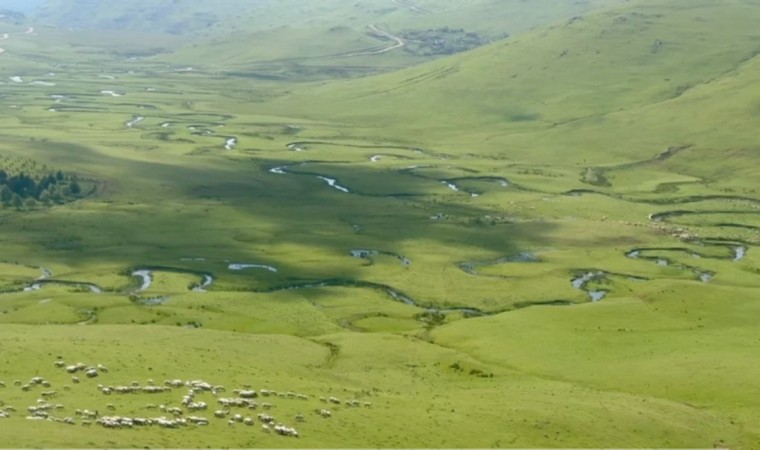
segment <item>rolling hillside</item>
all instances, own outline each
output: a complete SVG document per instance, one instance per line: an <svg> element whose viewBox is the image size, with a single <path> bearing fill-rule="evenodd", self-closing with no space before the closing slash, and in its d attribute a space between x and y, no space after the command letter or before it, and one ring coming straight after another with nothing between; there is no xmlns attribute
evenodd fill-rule
<svg viewBox="0 0 760 450"><path fill-rule="evenodd" d="M0 21L0 231L0 350L0 446L52 448L460 448L757 448L760 441L760 331L760 208L757 124L760 113L760 0L321 0L72 2L56 0L29 22ZM449 46L505 33L510 37L455 54Z"/></svg>
<svg viewBox="0 0 760 450"><path fill-rule="evenodd" d="M450 0L441 1L423 0L361 0L356 2L343 0L328 0L317 2L302 2L294 0L231 0L223 2L210 2L206 0L138 0L127 3L111 0L49 0L37 9L34 18L63 27L121 29L190 34L199 34L212 27L224 35L234 32L254 32L286 26L298 28L344 26L361 28L371 23L378 23L399 28L410 28L450 26L496 35L503 33L516 33L534 26L584 13L595 8L622 3L624 0L588 0L580 2L567 2L559 0L536 0L529 3L519 0L475 0L464 3Z"/></svg>
<svg viewBox="0 0 760 450"><path fill-rule="evenodd" d="M719 4L708 1L674 1L666 3L645 0L518 36L474 51L380 77L315 87L308 86L279 101L288 110L299 104L312 105L305 113L314 118L324 113L351 123L378 123L410 135L423 132L428 139L437 139L442 145L459 146L472 141L494 153L521 160L561 161L569 154L583 154L583 158L631 160L650 155L674 142L696 143L706 138L710 146L718 145L709 116L725 116L724 107L745 104L756 93L751 84L740 80L753 75L755 57L760 51L760 34L751 24L760 17L760 3L734 0ZM721 141L725 147L748 145L749 134L733 132ZM678 125L678 110L701 119L690 121L688 128ZM740 84L729 93L741 97L730 102L726 100L725 86ZM653 126L661 132L649 134L640 131ZM741 131L744 118L733 124ZM698 100L713 96L715 103Z"/></svg>
<svg viewBox="0 0 760 450"><path fill-rule="evenodd" d="M465 3L451 1L367 0L356 2L337 0L314 2L258 0L215 3L199 0L181 2L159 1L116 2L79 0L71 2L50 0L33 16L36 21L66 28L88 28L178 34L192 41L168 60L176 63L246 73L251 76L297 80L362 75L393 70L473 48L491 41L522 33L530 28L577 16L598 8L620 4L621 0L597 0L571 3L557 0L519 1L478 0Z"/></svg>

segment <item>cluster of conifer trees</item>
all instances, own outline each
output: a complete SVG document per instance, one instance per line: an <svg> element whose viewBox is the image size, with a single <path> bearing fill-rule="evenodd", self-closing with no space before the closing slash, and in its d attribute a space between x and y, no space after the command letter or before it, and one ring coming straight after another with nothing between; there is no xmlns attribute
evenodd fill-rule
<svg viewBox="0 0 760 450"><path fill-rule="evenodd" d="M7 207L13 207L17 209L32 208L41 203L45 205L65 203L80 196L82 191L76 177L64 174L60 171L43 175L31 175L23 172L18 174L10 174L4 170L0 169L0 202Z"/></svg>

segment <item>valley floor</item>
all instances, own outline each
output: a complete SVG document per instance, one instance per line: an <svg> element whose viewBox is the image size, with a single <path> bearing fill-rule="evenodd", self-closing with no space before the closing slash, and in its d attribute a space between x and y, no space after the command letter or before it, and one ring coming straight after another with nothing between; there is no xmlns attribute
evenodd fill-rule
<svg viewBox="0 0 760 450"><path fill-rule="evenodd" d="M532 149L494 146L480 129L449 139L446 131L417 132L415 124L393 126L334 118L316 102L288 110L290 85L221 76L213 70L172 65L156 59L119 58L36 44L44 30L8 38L1 71L0 167L21 172L44 166L71 172L94 190L76 202L1 210L0 339L4 362L0 367L0 446L19 447L307 447L710 447L755 448L760 442L760 402L757 315L760 311L760 203L749 177L717 181L691 169L705 149L684 140L624 154L541 157ZM252 389L257 395L233 407L221 400L239 398ZM515 139L527 142L535 129L524 129ZM85 370L67 371L79 361Z"/></svg>

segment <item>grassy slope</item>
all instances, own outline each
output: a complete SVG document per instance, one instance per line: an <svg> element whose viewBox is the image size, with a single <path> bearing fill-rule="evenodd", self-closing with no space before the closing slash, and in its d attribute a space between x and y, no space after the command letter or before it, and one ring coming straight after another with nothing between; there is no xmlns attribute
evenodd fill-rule
<svg viewBox="0 0 760 450"><path fill-rule="evenodd" d="M37 10L32 17L38 21L68 28L116 29L139 31L182 33L206 31L221 22L234 17L251 2L240 0L231 0L212 5L202 0L185 0L181 4L168 0L139 1L126 3L111 1L76 0L72 1L51 0Z"/></svg>
<svg viewBox="0 0 760 450"><path fill-rule="evenodd" d="M668 114L668 100L680 104L692 99L689 89L725 76L754 56L757 49L757 37L751 24L760 12L756 3L738 1L727 7L709 2L668 3L640 2L607 13L602 12L571 24L564 23L472 52L378 78L360 80L335 86L308 88L282 103L290 107L301 102L319 106L311 109L316 115L328 112L350 123L375 122L413 134L423 131L431 139L442 136L441 142L460 136L452 146L474 141L482 148L519 160L529 160L532 150L522 151L530 141L545 149L539 154L542 160L566 158L564 149L588 147L587 142L579 142L581 136L594 131L594 140L616 137L622 132L629 136L638 126L626 127L625 119L634 109L648 107L648 115L663 123L652 111ZM598 158L638 159L642 147L651 149L644 156L650 156L665 144L662 140L666 133L653 133L651 139L639 132L637 142L609 143L608 152L594 152ZM712 125L703 121L690 122L690 133L708 131ZM468 131L450 126L454 123L464 125ZM622 117L608 126L608 119ZM568 131L576 139L564 138ZM686 91L683 99L673 99ZM712 82L705 93L716 87Z"/></svg>
<svg viewBox="0 0 760 450"><path fill-rule="evenodd" d="M107 383L201 377L235 388L241 384L346 397L373 398L372 409L336 408L334 421L324 421L310 412L322 404L276 401L275 415L288 424L296 412L308 413L299 441L276 438L217 421L210 428L177 433L155 429L125 432L25 421L21 413L2 425L2 443L24 446L193 446L200 440L212 446L507 446L756 446L760 436L754 384L759 364L747 343L758 339L755 323L760 258L753 245L745 260L732 262L728 250L673 239L671 225L649 223L647 214L675 209L753 210L755 202L716 199L673 205L682 196L722 193L721 188L751 196L754 153L751 146L757 67L754 59L710 83L698 84L732 69L753 48L743 31L709 27L715 52L731 37L736 48L702 63L688 52L676 53L688 73L670 60L650 62L651 78L628 76L636 54L648 61L654 38L664 41L663 54L696 14L740 25L754 17L754 3L734 2L717 13L705 3L678 2L642 10L662 18L636 16L637 8L618 13L638 31L636 45L613 40L606 52L622 54L599 85L625 77L627 87L641 89L641 99L623 89L602 90L616 105L582 82L594 53L558 58L550 45L580 47L616 21L601 15L466 55L439 65L462 61L459 74L414 84L414 89L394 90L411 73L428 73L430 66L392 77L331 86L270 103L271 96L293 86L220 78L211 71L180 72L159 61L128 61L98 49L68 46L66 35L44 29L29 37L14 29L3 58L0 155L31 158L104 181L97 196L74 204L22 213L3 209L3 285L22 286L39 276L38 266L50 267L57 278L95 282L112 291L98 296L49 285L34 293L3 294L0 335L7 361L0 369L0 399L22 410L38 397L10 385L38 373L50 378L58 392L69 380L51 367L55 356L109 365ZM426 304L475 306L492 312L550 300L587 301L587 294L570 286L570 278L584 270L606 270L622 274L599 286L611 292L602 303L562 307L533 307L473 320L451 313L438 328L420 319L421 309L394 302L381 290L335 287L256 293L249 290L333 277L387 283ZM126 294L138 285L125 272L139 264L178 266L217 274L218 279L206 295L187 291L198 276L158 273L146 296L168 295L165 305L143 306L130 302ZM568 77L544 75L535 66L527 80L502 85L503 77L468 70L469 61L484 70L500 51L529 62L538 48L550 56L546 67L563 67ZM74 408L116 406L119 414L148 414L145 396L103 398L89 382L60 395L68 416ZM663 251L671 260L715 271L715 280L703 284L689 271L623 256L634 247L676 245L722 259ZM478 118L487 99L512 91L516 104L527 105L544 90L552 101L535 109L543 115L534 121L504 120L501 109ZM291 169L334 176L364 194L413 193L420 197L398 199L339 193L311 175L273 175L269 167L305 163ZM439 179L470 175L502 176L517 184L509 187L475 180L457 182L481 193L478 197L448 189ZM456 266L463 261L490 261L530 250L541 262L483 265L473 276ZM449 78L466 74L472 90L456 94L463 111L455 118L439 89L458 87ZM410 257L409 268L384 255L369 263L349 257L351 248L377 248ZM610 188L591 186L578 180L584 166L609 165ZM691 143L696 146L668 160L616 167L622 161L647 159L669 146ZM279 273L227 271L227 261L273 263ZM666 77L700 85L668 101L668 83L650 83ZM721 237L742 232L707 226L697 217L688 230ZM566 196L562 192L579 187L624 195L634 201L601 195ZM285 145L296 140L335 141L292 152ZM344 145L421 145L428 153L392 148L349 147ZM229 134L241 138L237 150L225 151L221 145ZM434 97L426 114L407 105L424 104L424 94ZM572 91L573 102L565 101L550 80ZM190 133L192 124L215 131L210 137ZM147 118L130 130L123 125L137 114ZM123 98L98 94L103 89L123 90ZM50 88L27 83L35 78L57 83ZM62 92L70 97L57 104L48 95ZM712 125L729 110L736 119ZM375 83L389 94L363 91ZM747 230L743 239L757 243L757 234ZM552 122L577 117L582 119L553 127ZM26 83L9 82L13 75L24 76ZM65 64L48 74L51 61ZM179 259L199 256L207 260L186 262ZM407 172L409 165L431 166ZM360 95L373 101L345 100ZM516 49L531 42L530 52Z"/></svg>
<svg viewBox="0 0 760 450"><path fill-rule="evenodd" d="M153 429L110 433L50 423L29 422L20 418L7 419L3 429L4 443L23 442L27 445L158 446L167 447L203 444L218 446L313 447L315 442L331 446L512 446L552 445L576 447L623 437L619 431L635 427L641 431L627 441L641 446L674 442L698 446L705 438L719 433L732 438L733 433L708 415L671 402L594 390L498 369L494 378L480 379L467 375L467 369L488 367L451 350L390 335L326 335L318 340L339 347L338 357L328 357L329 352L315 342L283 336L250 335L153 327L145 331L128 327L44 328L4 326L2 339L13 348L4 354L7 362L0 374L9 385L15 377L25 381L32 376L45 376L60 393L54 401L65 407L56 414L68 417L76 407L107 411L106 404L114 405L114 414L152 416L147 404L176 403L185 390L157 396L134 395L105 397L96 390L93 384L126 385L135 380L143 385L149 377L160 383L165 379L202 379L232 389L243 385L308 394L311 400L263 399L276 405L270 413L288 424L298 411L306 415L306 422L298 425L302 438L295 440L280 438L241 426L228 427L225 420L214 420L209 428L185 431ZM107 364L109 373L73 386L64 372L51 365L58 355L67 360ZM372 409L330 406L335 416L327 421L315 415L311 409L324 407L317 399L321 395L372 401ZM18 407L32 401L39 392L24 393L12 385L2 391L5 402ZM599 425L578 433L578 426L592 420ZM622 411L615 415L602 414L603 410ZM456 362L463 371L446 368ZM169 344L174 341L183 343L181 349ZM213 402L209 395L197 398ZM442 430L458 429L456 434Z"/></svg>
<svg viewBox="0 0 760 450"><path fill-rule="evenodd" d="M364 75L393 70L433 59L414 55L401 49L392 52L370 55L356 55L381 49L395 43L370 36L368 26L374 24L392 32L448 26L478 32L487 37L500 37L506 33L517 34L529 28L578 15L595 8L619 3L619 0L595 0L591 2L572 3L543 0L527 4L518 1L500 2L481 0L464 5L453 2L422 3L375 0L353 3L338 1L311 3L261 0L254 2L227 2L211 7L205 3L137 2L127 4L81 1L77 2L49 2L36 13L35 20L39 23L50 23L66 28L125 30L124 36L145 40L134 32L182 34L174 40L185 46L168 60L182 65L201 66L214 70L245 71L246 76L299 80L320 79ZM156 45L152 53L160 53L166 49Z"/></svg>
<svg viewBox="0 0 760 450"><path fill-rule="evenodd" d="M528 5L519 0L474 0L465 4L453 1L405 1L366 0L351 3L340 0L306 3L293 0L256 0L252 1L234 0L211 5L203 0L185 0L181 4L167 0L139 0L126 4L114 1L77 0L73 1L51 0L36 13L36 18L68 27L107 28L153 31L165 31L173 25L180 23L187 27L181 32L195 34L261 31L285 26L326 28L336 26L363 27L370 23L377 23L398 28L457 26L488 34L517 33L536 25L583 13L601 6L620 4L622 0L597 0L569 3L558 0L538 0Z"/></svg>

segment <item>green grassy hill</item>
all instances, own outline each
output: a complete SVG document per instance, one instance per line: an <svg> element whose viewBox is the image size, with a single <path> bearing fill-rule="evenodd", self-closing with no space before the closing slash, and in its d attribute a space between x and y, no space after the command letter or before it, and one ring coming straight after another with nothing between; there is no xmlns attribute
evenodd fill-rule
<svg viewBox="0 0 760 450"><path fill-rule="evenodd" d="M322 101L323 106L314 111L319 113L333 105L358 121L382 117L386 121L408 122L411 116L424 111L420 127L448 126L453 120L482 128L511 127L526 128L556 126L569 122L589 119L674 99L694 87L728 74L757 53L757 36L749 25L758 15L758 4L735 0L730 7L709 2L672 2L665 5L658 2L637 2L627 7L598 13L536 31L468 53L381 77L325 86L320 88L305 87L303 97L294 96L294 101Z"/></svg>
<svg viewBox="0 0 760 450"><path fill-rule="evenodd" d="M558 15L605 4L609 9L552 19L529 7L521 17L553 22L482 48L390 73L360 79L294 83L343 67L384 68L405 66L413 60L404 51L341 58L341 53L385 44L365 33L368 23L399 34L414 20L430 28L442 17L465 17L474 25L501 3L506 9L534 2L419 1L353 3L332 17L316 14L325 6L349 3L315 2L280 11L280 19L314 17L286 30L277 20L248 35L270 44L247 46L214 33L173 55L188 39L127 29L112 33L5 24L0 43L0 169L12 174L61 172L76 177L85 194L58 203L37 195L22 205L0 198L0 346L0 445L19 447L298 447L625 447L756 448L760 439L756 318L760 288L760 198L757 193L758 35L758 1L709 1L552 2ZM108 428L103 416L174 420L170 426ZM249 389L260 391L254 407L225 407L218 401ZM195 379L225 388L194 394L207 408L182 404ZM263 413L300 432L298 439L265 431ZM93 378L54 365L59 361L105 367ZM152 393L150 388L176 379L189 383ZM177 422L174 416L207 418L208 425ZM102 389L133 386L141 392L121 394ZM483 20L479 33L500 32ZM302 59L330 52L332 59Z"/></svg>
<svg viewBox="0 0 760 450"><path fill-rule="evenodd" d="M307 3L292 1L270 1L209 3L135 2L129 4L81 1L77 2L49 2L34 16L37 21L65 27L104 29L180 34L192 42L168 60L180 64L244 73L248 76L299 80L363 75L393 70L416 64L557 21L569 19L597 8L619 4L620 0L600 0L571 3L554 0L542 0L533 2L480 0L463 4L455 2L422 2L370 0L354 3L338 0ZM381 51L397 42L375 31L371 27L399 36L407 45L388 52Z"/></svg>
<svg viewBox="0 0 760 450"><path fill-rule="evenodd" d="M145 0L127 3L112 1L82 0L49 0L35 11L32 17L36 20L66 28L115 29L139 31L161 32L175 34L201 33L237 15L242 10L252 3L242 0L230 0L223 2L211 3L201 0L186 0L179 2L168 0Z"/></svg>

